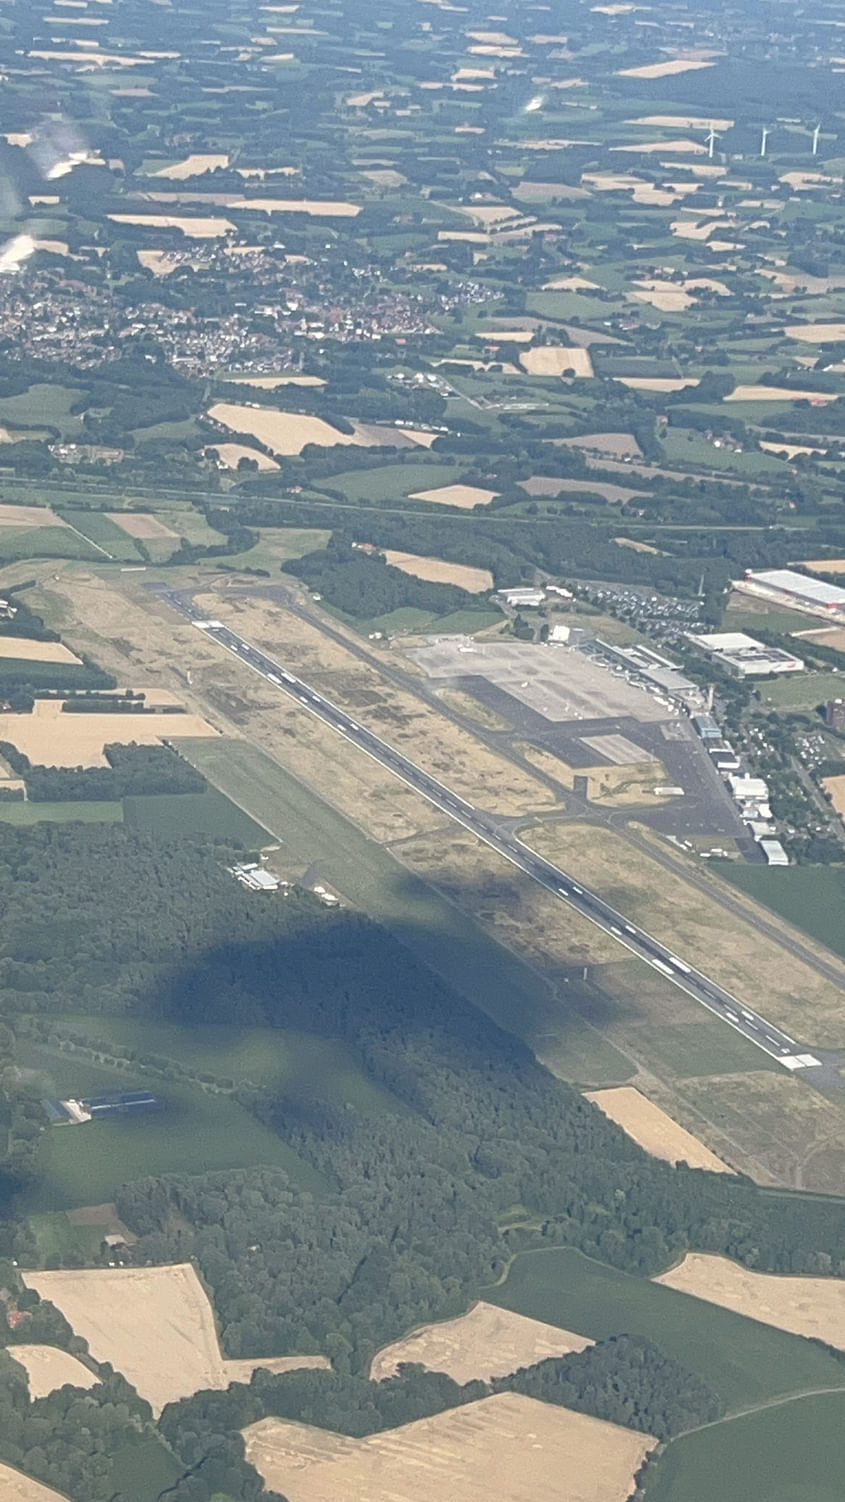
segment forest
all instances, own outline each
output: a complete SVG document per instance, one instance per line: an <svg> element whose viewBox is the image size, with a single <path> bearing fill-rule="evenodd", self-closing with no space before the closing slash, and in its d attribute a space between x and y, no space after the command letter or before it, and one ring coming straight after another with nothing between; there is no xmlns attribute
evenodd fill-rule
<svg viewBox="0 0 845 1502"><path fill-rule="evenodd" d="M163 746L114 743L103 747L108 766L75 768L33 765L28 757L9 742L0 742L0 753L15 774L23 779L28 799L33 802L68 801L118 801L128 796L146 796L167 793L202 793L208 785L206 779L171 748Z"/></svg>
<svg viewBox="0 0 845 1502"><path fill-rule="evenodd" d="M320 593L326 601L348 615L361 618L376 618L398 609L411 607L442 615L479 606L478 596L452 585L423 580L388 564L383 555L363 550L342 534L334 533L326 548L286 562L282 571L292 574Z"/></svg>

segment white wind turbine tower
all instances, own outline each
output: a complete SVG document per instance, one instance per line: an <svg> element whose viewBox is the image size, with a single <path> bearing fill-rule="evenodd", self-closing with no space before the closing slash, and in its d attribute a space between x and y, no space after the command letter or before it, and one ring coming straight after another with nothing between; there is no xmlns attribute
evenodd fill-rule
<svg viewBox="0 0 845 1502"><path fill-rule="evenodd" d="M714 128L711 124L707 138L708 154L708 158L712 160L714 155L715 142L720 138Z"/></svg>
<svg viewBox="0 0 845 1502"><path fill-rule="evenodd" d="M760 157L765 159L767 147L767 142L771 132L771 128L763 126L761 136Z"/></svg>
<svg viewBox="0 0 845 1502"><path fill-rule="evenodd" d="M812 142L812 153L813 157L817 157L821 130L821 125L820 123L814 128Z"/></svg>

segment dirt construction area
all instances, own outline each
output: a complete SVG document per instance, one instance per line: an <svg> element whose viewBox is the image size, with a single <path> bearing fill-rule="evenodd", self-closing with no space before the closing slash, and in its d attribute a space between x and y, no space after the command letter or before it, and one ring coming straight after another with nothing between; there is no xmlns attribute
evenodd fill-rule
<svg viewBox="0 0 845 1502"><path fill-rule="evenodd" d="M787 1276L756 1272L722 1257L689 1252L680 1265L657 1277L654 1281L794 1334L821 1341L845 1352L845 1282L827 1277Z"/></svg>
<svg viewBox="0 0 845 1502"><path fill-rule="evenodd" d="M673 1164L685 1161L690 1167L725 1173L734 1172L708 1148L634 1087L623 1086L599 1091L585 1092L585 1098L595 1104L607 1117L618 1125L640 1146L653 1155Z"/></svg>
<svg viewBox="0 0 845 1502"><path fill-rule="evenodd" d="M455 1502L535 1502L538 1497L553 1496L556 1502L624 1502L631 1494L634 1476L655 1442L651 1438L584 1415L507 1392L361 1440L270 1417L244 1430L247 1457L270 1486L294 1502L337 1502L337 1498L366 1498L368 1502L430 1502L436 1497Z"/></svg>
<svg viewBox="0 0 845 1502"><path fill-rule="evenodd" d="M418 1363L430 1370L444 1372L461 1385L472 1380L488 1381L495 1376L503 1376L547 1358L583 1350L594 1342L588 1338L480 1301L468 1313L455 1319L428 1325L379 1351L371 1364L370 1379L378 1381L397 1375L401 1363Z"/></svg>
<svg viewBox="0 0 845 1502"><path fill-rule="evenodd" d="M845 1020L842 1013L841 988L821 975L742 917L744 909L736 905L730 922L725 908L709 895L611 831L579 824L541 826L521 835L526 842L601 895L633 922L638 922L677 953L752 1007L760 1006L760 976L766 976L765 1016L809 1046L845 1048Z"/></svg>
<svg viewBox="0 0 845 1502"><path fill-rule="evenodd" d="M252 1371L260 1367L276 1371L328 1365L326 1358L308 1356L259 1361L226 1361L221 1356L211 1305L190 1263L161 1267L32 1272L24 1273L24 1282L59 1308L75 1332L87 1340L93 1358L110 1364L127 1378L158 1414L165 1404L203 1389L224 1390L232 1380L248 1381Z"/></svg>

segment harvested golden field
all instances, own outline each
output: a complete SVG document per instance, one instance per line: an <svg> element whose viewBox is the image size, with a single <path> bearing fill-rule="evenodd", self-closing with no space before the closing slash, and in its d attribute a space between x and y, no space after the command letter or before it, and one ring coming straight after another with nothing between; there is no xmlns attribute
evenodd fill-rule
<svg viewBox="0 0 845 1502"><path fill-rule="evenodd" d="M48 507L43 506L2 503L0 507L0 527L7 526L11 527L44 526L65 526L65 522Z"/></svg>
<svg viewBox="0 0 845 1502"><path fill-rule="evenodd" d="M785 456L789 461L799 455L816 455L825 453L824 448L811 447L804 445L790 444L785 442L760 440L759 445L762 450L780 456ZM805 563L803 566L811 569L829 567L825 560ZM842 567L845 569L845 562Z"/></svg>
<svg viewBox="0 0 845 1502"><path fill-rule="evenodd" d="M0 1461L0 1492L5 1502L67 1502L67 1497Z"/></svg>
<svg viewBox="0 0 845 1502"><path fill-rule="evenodd" d="M281 386L294 385L305 387L323 387L326 383L323 378L294 371L286 371L269 374L229 373L224 377L227 382L237 384L246 384L261 389L275 389Z"/></svg>
<svg viewBox="0 0 845 1502"><path fill-rule="evenodd" d="M379 447L392 446L399 448L417 446L430 447L439 434L416 429L358 422L353 423L354 432L348 435L316 416L281 411L272 408L217 401L208 411L208 417L235 432L254 437L279 456L299 455L308 444L316 444L322 447L347 446Z"/></svg>
<svg viewBox="0 0 845 1502"><path fill-rule="evenodd" d="M254 437L278 454L286 456L299 455L308 444L317 444L324 447L340 445L355 445L358 441L354 435L342 433L319 417L279 411L273 408L251 407L225 402L217 402L209 410L208 417L236 432Z"/></svg>
<svg viewBox="0 0 845 1502"><path fill-rule="evenodd" d="M26 1370L31 1399L35 1399L48 1396L52 1392L66 1384L86 1389L96 1385L97 1376L78 1359L63 1350L51 1346L38 1344L22 1344L9 1347L9 1353Z"/></svg>
<svg viewBox="0 0 845 1502"><path fill-rule="evenodd" d="M0 658L9 658L21 660L76 664L80 664L80 659L61 642L38 641L17 637L0 636Z"/></svg>
<svg viewBox="0 0 845 1502"><path fill-rule="evenodd" d="M76 1333L87 1340L94 1360L108 1362L125 1376L150 1403L156 1415L168 1403L203 1389L223 1390L233 1380L244 1380L247 1372L263 1367L276 1371L329 1365L324 1357L304 1356L269 1361L229 1362L222 1358L210 1303L191 1263L160 1267L31 1272L23 1274L24 1282L59 1308Z"/></svg>
<svg viewBox="0 0 845 1502"><path fill-rule="evenodd" d="M254 212L263 212L269 215L276 213L303 213L313 217L356 217L361 211L360 206L345 201L329 200L324 201L296 198L251 198L245 195L231 192L189 192L150 192L143 195L144 201L162 204L205 205Z"/></svg>
<svg viewBox="0 0 845 1502"><path fill-rule="evenodd" d="M619 377L615 377L620 383L633 390L642 390L663 393L675 392L698 385L698 378Z"/></svg>
<svg viewBox="0 0 845 1502"><path fill-rule="evenodd" d="M839 815L845 819L845 776L836 776L824 779L823 786L831 796L833 805Z"/></svg>
<svg viewBox="0 0 845 1502"><path fill-rule="evenodd" d="M158 169L149 174L153 177L179 181L229 166L229 153L191 153L188 157L180 161Z"/></svg>
<svg viewBox="0 0 845 1502"><path fill-rule="evenodd" d="M739 385L722 400L727 403L743 401L762 402L806 400L815 405L826 404L837 399L838 393L826 393L809 390L802 390L789 387L772 387L765 385L750 384Z"/></svg>
<svg viewBox="0 0 845 1502"><path fill-rule="evenodd" d="M835 627L809 631L791 632L793 636L799 639L808 638L812 639L818 638L822 645L832 646L835 650L845 652L845 627ZM843 560L839 569L832 570L834 572L845 572L845 560Z"/></svg>
<svg viewBox="0 0 845 1502"><path fill-rule="evenodd" d="M845 322L795 324L786 326L784 330L787 336L797 340L818 344L828 342L840 342L845 340Z"/></svg>
<svg viewBox="0 0 845 1502"><path fill-rule="evenodd" d="M78 767L106 766L103 747L110 743L161 745L162 738L199 737L215 736L218 732L201 716L189 713L166 716L117 715L113 713L63 714L61 701L38 699L30 714L0 712L0 739L11 743L35 765Z"/></svg>
<svg viewBox="0 0 845 1502"><path fill-rule="evenodd" d="M830 1277L789 1276L756 1272L722 1257L708 1254L688 1253L680 1265L657 1277L654 1281L794 1334L822 1341L845 1352L845 1283Z"/></svg>
<svg viewBox="0 0 845 1502"><path fill-rule="evenodd" d="M176 539L177 535L171 528L154 516L148 513L124 511L106 513L107 517L130 537L141 540L168 539Z"/></svg>
<svg viewBox="0 0 845 1502"><path fill-rule="evenodd" d="M591 358L587 349L578 347L568 348L557 346L535 346L520 354L520 364L529 375L557 377L569 374L582 378L591 378L594 374Z"/></svg>
<svg viewBox="0 0 845 1502"><path fill-rule="evenodd" d="M635 283L639 289L632 294L636 299L648 303L661 311L676 312L684 311L696 301L682 286L669 282L645 281Z"/></svg>
<svg viewBox="0 0 845 1502"><path fill-rule="evenodd" d="M845 1019L842 1014L841 989L756 928L746 917L757 911L750 901L737 902L737 894L706 873L706 885L729 896L735 906L732 924L726 924L725 909L705 891L659 864L657 860L611 831L575 824L540 826L521 835L526 842L604 896L633 922L639 922L689 963L695 965L753 1008L760 1005L760 975L766 975L765 1015L811 1047L845 1047ZM831 965L836 958L823 951ZM788 940L789 928L784 924L784 937Z"/></svg>
<svg viewBox="0 0 845 1502"><path fill-rule="evenodd" d="M337 1498L366 1498L368 1502L430 1502L433 1497L449 1498L449 1502L535 1502L540 1496L553 1496L557 1502L623 1502L630 1496L634 1476L654 1444L651 1438L569 1410L506 1392L358 1441L323 1430L271 1418L245 1429L246 1456L270 1486L295 1502L337 1502Z"/></svg>
<svg viewBox="0 0 845 1502"><path fill-rule="evenodd" d="M467 1313L454 1319L427 1325L379 1351L373 1359L369 1373L371 1380L381 1381L397 1374L401 1363L420 1364L429 1370L444 1372L461 1385L472 1380L488 1381L550 1357L582 1350L594 1343L588 1338L480 1301Z"/></svg>
<svg viewBox="0 0 845 1502"><path fill-rule="evenodd" d="M712 210L707 220L688 219L673 221L670 226L671 232L679 238L705 241L720 227L718 220L714 219Z"/></svg>
<svg viewBox="0 0 845 1502"><path fill-rule="evenodd" d="M618 1125L642 1148L654 1156L673 1164L685 1161L690 1167L725 1173L735 1172L689 1132L677 1123L664 1111L634 1087L624 1086L585 1093L585 1098L595 1104L607 1117Z"/></svg>
<svg viewBox="0 0 845 1502"><path fill-rule="evenodd" d="M707 149L703 144L690 140L669 138L671 139L617 146L610 149L620 152L652 155L658 153L672 155L703 155Z"/></svg>
<svg viewBox="0 0 845 1502"><path fill-rule="evenodd" d="M236 233L236 226L230 221L222 217L191 217L148 214L110 214L106 217L114 222L152 228L177 228L188 238L202 239L224 237L227 233Z"/></svg>
<svg viewBox="0 0 845 1502"><path fill-rule="evenodd" d="M478 593L493 590L493 577L490 570L466 565L453 564L441 559L392 550L385 550L385 556L388 563L413 576L433 582L451 584L469 592Z"/></svg>
<svg viewBox="0 0 845 1502"><path fill-rule="evenodd" d="M218 456L221 463L228 469L237 470L239 463L242 458L254 460L259 472L267 472L278 471L280 467L276 460L259 450L244 444L232 443L216 443L210 446Z"/></svg>
<svg viewBox="0 0 845 1502"><path fill-rule="evenodd" d="M715 131L724 131L732 128L734 124L733 119L685 115L653 114L626 121L625 124L647 127L661 127L707 131L712 127Z"/></svg>
<svg viewBox="0 0 845 1502"><path fill-rule="evenodd" d="M467 215L472 219L487 228L520 217L520 211L506 205L476 204L456 205L458 211Z"/></svg>
<svg viewBox="0 0 845 1502"><path fill-rule="evenodd" d="M621 76L645 79L655 79L673 76L693 70L701 69L713 66L712 60L676 58L672 60L658 62L648 65L626 69L618 70Z"/></svg>
<svg viewBox="0 0 845 1502"><path fill-rule="evenodd" d="M576 291L583 290L587 291L596 290L599 284L579 275L570 275L555 278L543 284L545 290L567 290Z"/></svg>
<svg viewBox="0 0 845 1502"><path fill-rule="evenodd" d="M460 484L454 484L414 493L409 498L469 510L478 505L487 505L496 496L497 492L479 487Z"/></svg>

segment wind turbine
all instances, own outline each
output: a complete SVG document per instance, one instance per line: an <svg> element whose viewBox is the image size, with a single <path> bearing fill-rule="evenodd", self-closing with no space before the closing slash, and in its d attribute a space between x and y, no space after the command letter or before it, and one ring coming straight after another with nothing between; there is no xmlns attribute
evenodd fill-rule
<svg viewBox="0 0 845 1502"><path fill-rule="evenodd" d="M708 158L712 160L714 155L715 142L720 138L714 128L711 124L707 138L708 154Z"/></svg>
<svg viewBox="0 0 845 1502"><path fill-rule="evenodd" d="M765 159L768 139L771 132L771 128L763 126L761 136L760 157Z"/></svg>
<svg viewBox="0 0 845 1502"><path fill-rule="evenodd" d="M812 142L812 153L813 157L817 157L818 151L819 141L821 133L821 124L819 124L814 128Z"/></svg>

